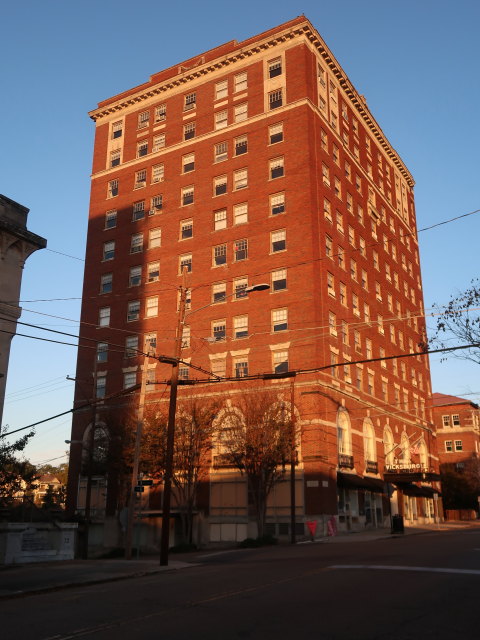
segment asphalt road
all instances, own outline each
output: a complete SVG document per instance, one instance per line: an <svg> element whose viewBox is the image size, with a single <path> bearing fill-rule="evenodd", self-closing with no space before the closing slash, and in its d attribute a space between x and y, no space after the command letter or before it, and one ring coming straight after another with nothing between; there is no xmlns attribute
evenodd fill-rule
<svg viewBox="0 0 480 640"><path fill-rule="evenodd" d="M347 640L472 639L480 636L480 530L436 533L357 543L352 541L336 544L315 544L201 555L196 557L197 565L186 569L110 583L76 588L0 602L1 640L64 640L76 638L102 640L166 640L175 639L216 640L288 638L296 639Z"/></svg>

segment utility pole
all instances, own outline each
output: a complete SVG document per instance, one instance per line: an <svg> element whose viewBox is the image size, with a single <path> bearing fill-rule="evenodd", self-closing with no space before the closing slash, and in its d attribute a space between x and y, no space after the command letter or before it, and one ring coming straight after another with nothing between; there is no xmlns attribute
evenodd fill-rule
<svg viewBox="0 0 480 640"><path fill-rule="evenodd" d="M167 431L167 441L164 480L162 519L161 541L160 548L160 565L164 566L168 565L169 539L171 491L173 468L175 429L175 421L177 397L179 360L181 356L183 330L185 321L186 299L187 287L186 289L187 268L184 266L182 276L182 285L180 289L180 299L177 317L177 325L174 356L171 361L172 368L170 386L170 394L169 409Z"/></svg>
<svg viewBox="0 0 480 640"><path fill-rule="evenodd" d="M91 516L91 499L92 485L93 465L95 441L95 433L98 416L97 413L96 390L97 384L97 369L98 355L95 351L94 361L93 382L93 388L92 421L88 439L87 458L87 479L85 499L85 520L84 539L82 553L83 559L88 559L89 535Z"/></svg>
<svg viewBox="0 0 480 640"><path fill-rule="evenodd" d="M128 508L125 544L125 559L132 559L132 550L133 530L135 510L135 503L136 495L135 488L138 482L138 475L143 427L145 396L147 378L148 364L148 354L149 348L147 347L147 354L144 358L140 394L139 405L137 415L137 425L135 443L133 468L132 472L130 496Z"/></svg>
<svg viewBox="0 0 480 640"><path fill-rule="evenodd" d="M295 418L295 408L294 404L295 398L295 377L291 377L291 384L291 445L290 476L290 499L291 541L292 544L296 544L296 498L295 493L296 475L295 471L296 461L296 441Z"/></svg>

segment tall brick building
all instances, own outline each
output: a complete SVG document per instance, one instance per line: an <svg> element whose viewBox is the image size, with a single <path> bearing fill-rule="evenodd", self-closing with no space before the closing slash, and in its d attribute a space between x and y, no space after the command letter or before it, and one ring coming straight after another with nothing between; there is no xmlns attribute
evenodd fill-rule
<svg viewBox="0 0 480 640"><path fill-rule="evenodd" d="M221 398L241 391L270 387L289 400L290 380L248 381L249 375L296 370L295 403L300 436L297 472L297 528L302 533L305 521L318 520L320 534L334 515L338 528L351 529L387 525L390 507L409 521L434 518L438 467L431 411L428 357L388 358L416 351L425 331L412 176L325 43L307 19L300 17L242 42L232 41L156 74L141 85L100 103L90 114L96 125L81 330L83 347L98 341L96 396L108 395L140 382L143 361L137 354L147 336L158 354L173 354L178 292L183 267L187 266L191 317L187 318L182 359L233 381L195 385L196 394ZM244 478L233 470L211 466L208 491L199 509L204 514L205 536L211 540L239 539L253 533ZM280 535L288 532L288 482L277 486L267 514L270 531ZM79 349L77 379L92 380L93 350ZM69 504L75 507L80 469L78 449L72 449ZM83 439L91 419L91 411L76 413L71 439ZM168 379L170 367L150 359L148 375L151 382ZM165 402L164 384L147 393L147 403ZM245 295L244 287L268 281L270 290ZM118 505L109 486L106 510L113 518ZM76 403L85 401L85 386L77 385ZM192 371L182 365L179 376L192 376Z"/></svg>
<svg viewBox="0 0 480 640"><path fill-rule="evenodd" d="M464 398L438 393L433 393L433 415L438 438L438 451L440 463L463 464L467 459L478 458L480 454L480 407L475 403Z"/></svg>

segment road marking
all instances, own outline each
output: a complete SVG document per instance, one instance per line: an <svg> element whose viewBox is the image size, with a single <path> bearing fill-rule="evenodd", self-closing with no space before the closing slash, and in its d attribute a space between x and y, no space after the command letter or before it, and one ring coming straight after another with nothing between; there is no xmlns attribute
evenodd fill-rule
<svg viewBox="0 0 480 640"><path fill-rule="evenodd" d="M444 573L457 574L480 575L480 570L433 567L407 566L383 565L334 565L327 568L332 569L350 569L373 570L405 571L422 572Z"/></svg>

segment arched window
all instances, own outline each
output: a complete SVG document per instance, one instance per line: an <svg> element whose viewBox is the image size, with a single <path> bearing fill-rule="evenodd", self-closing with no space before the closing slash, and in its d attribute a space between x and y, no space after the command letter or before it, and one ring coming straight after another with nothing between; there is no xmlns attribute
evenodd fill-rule
<svg viewBox="0 0 480 640"><path fill-rule="evenodd" d="M401 443L400 447L401 449L400 458L404 464L410 464L411 461L410 442L408 435L404 431L401 438Z"/></svg>
<svg viewBox="0 0 480 640"><path fill-rule="evenodd" d="M428 468L428 452L426 444L424 440L422 439L418 446L419 460L419 461L421 465L424 469Z"/></svg>
<svg viewBox="0 0 480 640"><path fill-rule="evenodd" d="M385 427L384 432L384 436L383 440L384 446L385 466L390 466L394 464L395 451L395 447L393 435L390 427Z"/></svg>
<svg viewBox="0 0 480 640"><path fill-rule="evenodd" d="M350 420L348 412L344 409L340 409L337 414L337 430L338 452L339 454L348 455L352 455L351 428Z"/></svg>
<svg viewBox="0 0 480 640"><path fill-rule="evenodd" d="M363 423L364 450L364 455L365 461L376 461L377 459L376 445L375 436L375 432L373 424L371 420L367 418Z"/></svg>

